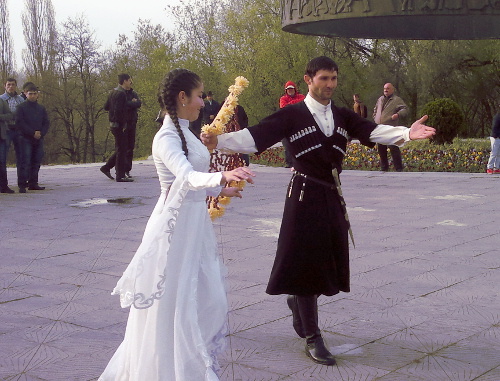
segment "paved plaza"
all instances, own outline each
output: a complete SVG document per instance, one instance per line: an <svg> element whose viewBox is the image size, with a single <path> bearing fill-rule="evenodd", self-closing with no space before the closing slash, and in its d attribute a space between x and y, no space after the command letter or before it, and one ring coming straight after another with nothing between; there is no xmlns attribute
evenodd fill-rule
<svg viewBox="0 0 500 381"><path fill-rule="evenodd" d="M314 364L305 356L303 340L293 332L291 314L285 303L286 296L267 296L265 289L274 257L286 189L290 176L289 169L251 165L257 175L256 184L245 187L244 198L232 200L224 217L214 223L220 251L228 270L227 287L230 304L228 346L220 360L222 381L332 380L337 381L500 381L500 175L449 173L384 173L346 170L341 176L356 245L351 251L351 292L329 297L320 297L320 323L327 345L337 357L338 366L328 367ZM99 164L41 167L40 180L47 190L0 195L0 381L96 381L123 337L128 311L120 308L118 297L109 294L139 245L146 223L159 194L159 184L152 160L134 162L135 183L115 183L99 172ZM15 184L15 168L8 169L10 183Z"/></svg>

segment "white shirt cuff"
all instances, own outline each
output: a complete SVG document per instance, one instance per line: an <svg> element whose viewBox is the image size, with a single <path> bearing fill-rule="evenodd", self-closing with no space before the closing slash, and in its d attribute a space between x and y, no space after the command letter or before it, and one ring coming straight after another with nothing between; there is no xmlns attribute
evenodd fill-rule
<svg viewBox="0 0 500 381"><path fill-rule="evenodd" d="M410 129L403 126L392 126L379 124L371 133L370 136L370 141L377 143L388 145L395 145L401 147L410 140L410 135L409 137Z"/></svg>

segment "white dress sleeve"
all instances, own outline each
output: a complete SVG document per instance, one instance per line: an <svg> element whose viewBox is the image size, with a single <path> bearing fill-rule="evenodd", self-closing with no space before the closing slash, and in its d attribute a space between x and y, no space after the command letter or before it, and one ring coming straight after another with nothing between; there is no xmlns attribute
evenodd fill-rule
<svg viewBox="0 0 500 381"><path fill-rule="evenodd" d="M176 178L176 182L182 182L182 189L197 190L219 187L222 179L222 172L210 173L195 171L192 165L182 149L180 137L175 131L165 130L163 134L159 138L154 140L153 147L154 157L162 161L168 171ZM198 155L194 151L192 155Z"/></svg>

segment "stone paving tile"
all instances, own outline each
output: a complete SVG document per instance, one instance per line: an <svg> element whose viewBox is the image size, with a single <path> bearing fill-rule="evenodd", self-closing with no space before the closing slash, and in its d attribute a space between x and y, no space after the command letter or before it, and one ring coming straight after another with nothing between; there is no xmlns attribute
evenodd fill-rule
<svg viewBox="0 0 500 381"><path fill-rule="evenodd" d="M245 187L244 199L231 201L224 217L214 223L220 252L227 269L227 287L230 306L228 348L221 358L221 381L337 380L348 381L500 381L500 305L499 301L500 265L498 217L498 178L481 174L343 172L342 182L356 241L351 253L352 270L351 293L319 298L320 322L326 342L339 361L337 366L325 367L312 363L303 352L304 343L291 329L292 318L284 296L270 296L265 293L281 223L282 207L290 174L288 169L253 166L257 173L256 184ZM139 245L145 225L158 197L159 187L152 161L134 162L135 183L125 184L110 181L99 173L99 164L42 167L41 175L46 191L0 196L0 241L0 380L59 381L95 381L123 338L128 311L120 308L118 298L109 294ZM130 197L128 205L107 201ZM80 183L82 178L90 179L92 186ZM9 168L9 176L15 176L14 169Z"/></svg>

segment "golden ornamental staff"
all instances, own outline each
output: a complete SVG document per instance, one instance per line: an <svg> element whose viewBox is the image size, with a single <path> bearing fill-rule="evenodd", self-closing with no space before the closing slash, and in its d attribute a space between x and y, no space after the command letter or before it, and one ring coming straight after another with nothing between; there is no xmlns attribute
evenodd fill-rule
<svg viewBox="0 0 500 381"><path fill-rule="evenodd" d="M234 126L228 128L228 124L234 120L235 109L238 104L238 97L249 84L249 80L239 75L235 80L235 83L228 88L229 94L225 100L221 108L210 125L207 124L202 127L202 133L209 133L219 135L230 131ZM231 170L244 165L238 154L223 154L219 155L219 151L215 150L211 154L211 171L226 170ZM219 197L207 197L207 203L209 214L212 220L222 216L225 211L224 205L228 205L231 201L229 197L217 196ZM242 188L246 185L245 181L227 183L226 186L238 187ZM221 168L217 167L218 163Z"/></svg>
<svg viewBox="0 0 500 381"><path fill-rule="evenodd" d="M231 118L234 114L234 110L238 103L238 98L246 87L249 85L249 81L245 78L239 75L235 80L235 84L230 86L228 89L229 93L228 97L225 100L221 108L217 114L213 122L209 125L204 125L202 128L202 132L206 133L210 133L214 134L219 135L225 132L225 127Z"/></svg>

